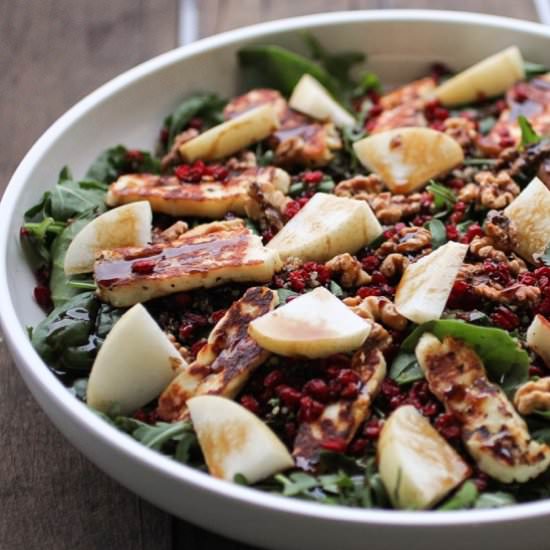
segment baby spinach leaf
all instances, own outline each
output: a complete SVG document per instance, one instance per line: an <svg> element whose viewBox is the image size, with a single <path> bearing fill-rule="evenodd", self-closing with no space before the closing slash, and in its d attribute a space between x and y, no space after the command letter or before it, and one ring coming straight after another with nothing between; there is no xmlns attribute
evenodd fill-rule
<svg viewBox="0 0 550 550"><path fill-rule="evenodd" d="M89 168L86 174L86 179L109 185L121 175L125 173L137 173L141 172L150 173L160 173L160 162L147 151L135 150L130 151L122 145L117 145L101 153ZM105 193L107 187L103 187L103 193Z"/></svg>
<svg viewBox="0 0 550 550"><path fill-rule="evenodd" d="M441 210L444 209L448 210L452 208L456 202L456 197L452 190L449 188L432 180L427 187L427 191L431 193L434 199L434 205L437 210Z"/></svg>
<svg viewBox="0 0 550 550"><path fill-rule="evenodd" d="M329 285L329 289L331 293L337 297L341 297L344 296L344 292L342 288L339 284L332 280L331 280Z"/></svg>
<svg viewBox="0 0 550 550"><path fill-rule="evenodd" d="M94 217L93 211L87 211L76 218L55 238L51 246L51 273L49 287L50 285L51 296L55 307L62 305L83 290L70 285L69 282L72 278L64 273L64 261L67 250L70 244L75 237ZM78 276L74 279L78 280Z"/></svg>
<svg viewBox="0 0 550 550"><path fill-rule="evenodd" d="M298 293L288 289L284 288L279 288L281 289L277 289L277 292L279 300L279 305L281 306L285 304L289 298L290 297L296 296L300 295Z"/></svg>
<svg viewBox="0 0 550 550"><path fill-rule="evenodd" d="M425 227L430 231L432 238L432 246L433 250L434 250L445 244L447 241L447 237L445 225L439 220L434 218L427 222Z"/></svg>
<svg viewBox="0 0 550 550"><path fill-rule="evenodd" d="M65 222L57 222L51 217L45 217L41 222L28 222L23 225L20 234L20 239L22 247L31 266L35 271L49 267L51 259L50 249L53 239L62 232L65 227Z"/></svg>
<svg viewBox="0 0 550 550"><path fill-rule="evenodd" d="M462 484L462 486L449 498L441 505L436 509L440 511L445 511L465 509L472 508L478 499L478 491L474 481L468 480Z"/></svg>
<svg viewBox="0 0 550 550"><path fill-rule="evenodd" d="M99 303L94 293L89 292L79 294L67 302L53 310L32 332L32 344L45 362L49 365L58 369L67 370L88 370L91 366L98 350L98 341L94 333L95 317L99 307Z"/></svg>
<svg viewBox="0 0 550 550"><path fill-rule="evenodd" d="M516 340L507 332L501 329L470 324L459 320L453 320L448 319L427 322L417 327L404 341L401 347L402 351L413 353L417 343L424 332L430 332L440 339L449 336L461 340L474 349L483 362L491 378L503 386L505 390L511 390L518 384L527 380L528 376L529 357L526 351L521 348Z"/></svg>
<svg viewBox="0 0 550 550"><path fill-rule="evenodd" d="M165 119L164 123L164 127L168 132L168 138L164 148L164 152L168 151L172 145L176 136L184 130L192 118L197 117L201 118L206 127L212 126L223 122L223 111L226 101L220 98L217 94L211 93L197 93L187 98L178 106L174 112Z"/></svg>
<svg viewBox="0 0 550 550"><path fill-rule="evenodd" d="M244 47L238 51L238 58L247 88L262 87L271 87L279 90L284 95L289 96L300 79L305 74L309 74L315 78L335 96L341 98L340 87L336 78L327 72L325 68L307 58L276 45L253 45Z"/></svg>
<svg viewBox="0 0 550 550"><path fill-rule="evenodd" d="M521 130L521 148L526 147L530 145L536 144L540 142L542 138L536 132L527 118L523 115L519 115L517 119L519 125Z"/></svg>
<svg viewBox="0 0 550 550"><path fill-rule="evenodd" d="M401 351L394 359L389 372L389 377L401 385L406 384L425 378L414 353L405 352Z"/></svg>

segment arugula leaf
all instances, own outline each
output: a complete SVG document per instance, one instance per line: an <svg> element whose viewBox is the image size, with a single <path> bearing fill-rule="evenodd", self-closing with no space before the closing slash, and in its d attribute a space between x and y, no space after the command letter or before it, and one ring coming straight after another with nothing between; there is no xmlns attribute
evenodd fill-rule
<svg viewBox="0 0 550 550"><path fill-rule="evenodd" d="M536 76L544 74L549 72L549 69L544 65L532 62L524 61L523 66L524 64L524 69L527 81L528 80Z"/></svg>
<svg viewBox="0 0 550 550"><path fill-rule="evenodd" d="M496 159L486 158L467 158L462 162L466 166L491 166L496 164Z"/></svg>
<svg viewBox="0 0 550 550"><path fill-rule="evenodd" d="M99 347L99 343L94 332L95 318L100 305L94 293L89 292L76 295L71 300L56 308L33 329L31 342L38 353L47 364L58 369L69 371L79 370L87 371L92 365Z"/></svg>
<svg viewBox="0 0 550 550"><path fill-rule="evenodd" d="M288 289L282 288L278 288L277 291L280 306L284 305L290 297L297 296L300 294L298 293Z"/></svg>
<svg viewBox="0 0 550 550"><path fill-rule="evenodd" d="M180 436L191 429L191 424L188 422L178 422L172 423L158 422L153 426L140 422L137 428L133 431L131 435L145 446L153 449L160 450L165 443L177 436Z"/></svg>
<svg viewBox="0 0 550 550"><path fill-rule="evenodd" d="M407 384L424 378L424 375L414 353L400 351L393 361L389 373L389 377L401 385Z"/></svg>
<svg viewBox="0 0 550 550"><path fill-rule="evenodd" d="M432 238L432 249L434 250L445 244L447 241L447 237L445 225L441 221L434 218L426 223L425 227L430 231Z"/></svg>
<svg viewBox="0 0 550 550"><path fill-rule="evenodd" d="M223 111L226 101L220 98L217 94L211 93L197 93L182 101L172 114L165 118L164 123L164 127L168 133L168 138L163 147L163 153L167 152L172 145L176 136L183 131L193 117L200 117L206 128L223 122Z"/></svg>
<svg viewBox="0 0 550 550"><path fill-rule="evenodd" d="M527 381L528 377L529 357L526 351L521 348L516 340L507 332L501 329L474 325L458 320L447 319L427 322L417 327L402 343L401 350L405 352L413 353L417 343L424 332L430 332L440 339L449 336L461 340L474 349L480 357L492 379L501 384L507 392L512 391L517 384Z"/></svg>
<svg viewBox="0 0 550 550"><path fill-rule="evenodd" d="M376 91L380 91L382 88L380 80L378 76L374 73L368 71L362 74L356 87L353 92L353 96L358 96L363 95L372 90Z"/></svg>
<svg viewBox="0 0 550 550"><path fill-rule="evenodd" d="M70 244L81 230L95 217L93 211L87 211L76 218L56 237L52 243L50 252L51 258L51 272L49 285L52 299L55 307L61 306L83 290L70 285L68 282L74 279L64 273L64 261L67 250ZM74 280L78 280L77 276Z"/></svg>
<svg viewBox="0 0 550 550"><path fill-rule="evenodd" d="M281 483L283 487L282 495L286 496L295 496L306 493L310 489L319 486L320 482L314 477L302 472L292 472L288 477L282 474L275 475L275 479Z"/></svg>
<svg viewBox="0 0 550 550"><path fill-rule="evenodd" d="M483 493L479 496L473 508L480 509L493 508L497 508L511 505L516 503L516 500L512 494L501 491L490 493L489 492Z"/></svg>
<svg viewBox="0 0 550 550"><path fill-rule="evenodd" d="M448 210L453 207L457 200L455 195L452 190L447 187L432 180L427 187L427 191L431 193L434 199L434 205L437 210L441 210L444 209Z"/></svg>
<svg viewBox="0 0 550 550"><path fill-rule="evenodd" d="M342 100L341 90L338 81L320 65L298 54L279 46L273 45L253 45L242 48L238 51L238 60L244 76L245 83L247 88L262 87L270 87L278 89L284 95L289 96L300 79L305 74L309 74L315 78L336 97Z"/></svg>
<svg viewBox="0 0 550 550"><path fill-rule="evenodd" d="M542 138L536 133L528 119L523 115L519 115L517 119L519 125L521 130L521 147L523 148L530 145L536 144L540 142Z"/></svg>
<svg viewBox="0 0 550 550"><path fill-rule="evenodd" d="M91 165L86 174L86 179L105 184L109 184L116 180L119 176L125 173L135 173L140 172L155 173L159 173L160 169L160 164L159 160L153 157L149 152L136 150L130 151L122 145L118 145L102 152Z"/></svg>
<svg viewBox="0 0 550 550"><path fill-rule="evenodd" d="M472 508L478 499L478 491L474 481L468 480L462 484L462 486L449 498L441 505L436 509L439 511L445 511L465 509Z"/></svg>

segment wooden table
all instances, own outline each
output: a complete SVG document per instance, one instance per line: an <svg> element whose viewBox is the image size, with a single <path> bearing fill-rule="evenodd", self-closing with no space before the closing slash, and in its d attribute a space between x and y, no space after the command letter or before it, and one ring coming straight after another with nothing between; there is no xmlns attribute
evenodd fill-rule
<svg viewBox="0 0 550 550"><path fill-rule="evenodd" d="M147 503L112 481L65 441L38 407L22 382L4 346L0 340L0 548L4 550L35 549L107 550L232 549L245 547L176 519ZM178 1L173 0L26 0L21 2L2 0L0 23L0 179L2 190L20 159L41 133L60 115L80 98L117 74L155 55L175 47L178 40ZM531 0L348 0L196 0L199 7L199 37L270 19L331 10L370 8L431 8L479 11L537 20L537 12Z"/></svg>

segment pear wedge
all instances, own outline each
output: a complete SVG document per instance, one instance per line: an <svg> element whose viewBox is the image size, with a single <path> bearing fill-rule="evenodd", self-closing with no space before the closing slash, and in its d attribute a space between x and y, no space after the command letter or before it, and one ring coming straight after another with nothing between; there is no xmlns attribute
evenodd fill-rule
<svg viewBox="0 0 550 550"><path fill-rule="evenodd" d="M274 105L266 104L255 108L212 128L183 144L179 150L182 157L188 162L192 162L198 159L207 160L214 160L223 158L266 138L279 128L279 124L277 115Z"/></svg>
<svg viewBox="0 0 550 550"><path fill-rule="evenodd" d="M223 397L206 395L192 398L187 402L195 431L210 473L217 478L233 481L236 474L243 474L249 483L254 483L274 474L290 468L294 465L292 457L284 445L268 427L265 423L241 405Z"/></svg>
<svg viewBox="0 0 550 550"><path fill-rule="evenodd" d="M535 177L505 209L504 213L514 224L517 230L517 243L515 250L522 258L534 264L550 245L550 191L539 178Z"/></svg>
<svg viewBox="0 0 550 550"><path fill-rule="evenodd" d="M299 297L251 322L248 329L249 335L264 349L283 356L316 358L325 357L338 353L356 350L364 343L371 330L371 324L354 313L341 301L322 286Z"/></svg>
<svg viewBox="0 0 550 550"><path fill-rule="evenodd" d="M524 64L521 53L516 46L512 46L477 63L441 84L434 92L435 97L445 106L453 106L478 101L482 99L497 96L504 93L516 82L525 78Z"/></svg>
<svg viewBox="0 0 550 550"><path fill-rule="evenodd" d="M380 434L377 451L380 475L392 503L398 509L426 509L433 506L468 477L470 470L468 466L456 452L431 425L411 404L397 408L385 423Z"/></svg>
<svg viewBox="0 0 550 550"><path fill-rule="evenodd" d="M439 319L444 309L456 277L468 250L468 245L451 241L407 267L397 288L395 299L396 308L403 316L412 321L419 324L432 320Z"/></svg>
<svg viewBox="0 0 550 550"><path fill-rule="evenodd" d="M422 187L431 179L449 171L464 161L464 154L462 148L455 139L444 133L429 128L413 127L405 127L376 133L354 143L354 149L358 158L362 164L370 170L378 174L393 193L409 193Z"/></svg>
<svg viewBox="0 0 550 550"><path fill-rule="evenodd" d="M331 120L337 127L349 127L354 126L355 120L352 115L333 99L329 92L313 77L305 73L295 87L289 101L289 107L321 121Z"/></svg>
<svg viewBox="0 0 550 550"><path fill-rule="evenodd" d="M550 322L544 316L537 314L534 318L529 327L526 334L528 347L541 357L547 366L550 366Z"/></svg>
<svg viewBox="0 0 550 550"><path fill-rule="evenodd" d="M151 241L151 234L152 212L148 201L140 201L134 203L118 207L102 214L83 227L70 244L67 250L64 261L64 269L66 274L77 274L91 272L97 255L99 251L131 246L144 246Z"/></svg>
<svg viewBox="0 0 550 550"><path fill-rule="evenodd" d="M179 372L187 366L181 355L155 321L141 304L136 304L123 315L109 333L98 353L90 374L87 390L87 405L103 412L115 411L119 414L130 414L157 397Z"/></svg>
<svg viewBox="0 0 550 550"><path fill-rule="evenodd" d="M340 197L325 193L317 193L310 200L281 230L265 247L277 251L283 260L292 256L307 260L323 261L328 260L339 254L347 252L352 253L371 242L382 233L382 229L376 217L366 202Z"/></svg>

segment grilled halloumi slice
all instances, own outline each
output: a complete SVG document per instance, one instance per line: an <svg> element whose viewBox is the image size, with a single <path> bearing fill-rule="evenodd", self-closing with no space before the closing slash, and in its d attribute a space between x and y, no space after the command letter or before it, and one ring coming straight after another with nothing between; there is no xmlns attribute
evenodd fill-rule
<svg viewBox="0 0 550 550"><path fill-rule="evenodd" d="M537 476L547 469L550 464L550 447L532 440L524 422L499 386L489 381L483 365L477 354L465 344L450 337L444 338L442 342L430 333L425 333L421 338L415 350L416 356L427 379L430 389L444 405L447 411L453 413L462 424L464 445L482 471L503 483L524 482Z"/></svg>
<svg viewBox="0 0 550 550"><path fill-rule="evenodd" d="M240 173L231 174L225 182L210 181L206 180L198 183L181 182L176 176L162 176L150 174L131 174L122 176L110 186L106 201L110 207L122 204L145 200L149 202L153 211L174 216L195 216L211 218L220 218L230 211L240 215L245 214L245 205L247 201L249 188L253 184L271 184L279 191L286 195L290 184L290 176L281 169L273 167L250 168Z"/></svg>
<svg viewBox="0 0 550 550"><path fill-rule="evenodd" d="M158 244L143 248L125 248L103 251L95 263L94 272L100 298L120 308L158 297L201 287L208 288L228 282L267 282L282 265L278 253L263 246L260 237L251 233L240 219L227 222L214 222L199 226L183 234L178 240L168 244Z"/></svg>
<svg viewBox="0 0 550 550"><path fill-rule="evenodd" d="M268 89L254 89L243 95L235 98L227 105L224 111L224 117L231 119L260 105L271 105L277 114L280 126L269 139L275 148L276 162L281 165L325 166L333 159L333 151L342 148L342 143L333 123L329 122L319 122L290 108L279 91Z"/></svg>
<svg viewBox="0 0 550 550"><path fill-rule="evenodd" d="M200 350L195 361L172 381L159 398L158 413L163 420L172 421L186 417L187 413L186 401L193 396L211 394L234 398L257 367L261 365L269 356L269 352L261 348L248 334L248 326L251 321L267 313L276 307L278 303L277 293L265 287L255 287L247 290L241 299L233 303L211 332L207 342Z"/></svg>
<svg viewBox="0 0 550 550"><path fill-rule="evenodd" d="M385 110L392 109L404 104L410 104L419 100L424 101L428 98L436 87L436 80L432 77L425 77L411 82L387 93L382 96L379 101L380 106Z"/></svg>
<svg viewBox="0 0 550 550"><path fill-rule="evenodd" d="M370 414L372 404L381 387L382 382L386 373L386 363L382 352L377 349L365 349L356 352L353 357L351 367L359 376L362 387L358 396L355 400L341 400L327 406L320 417L312 422L305 422L300 425L294 444L293 455L298 466L304 469L311 469L312 465L317 461L324 442L333 439L344 440L347 444L351 441L360 425Z"/></svg>
<svg viewBox="0 0 550 550"><path fill-rule="evenodd" d="M521 140L521 130L517 121L519 115L525 116L539 135L546 136L550 134L550 73L535 78L528 82L520 82L510 89L506 95L508 107L502 111L497 121L487 136L482 138L481 145L493 144L497 149L503 137L511 138L517 146Z"/></svg>

